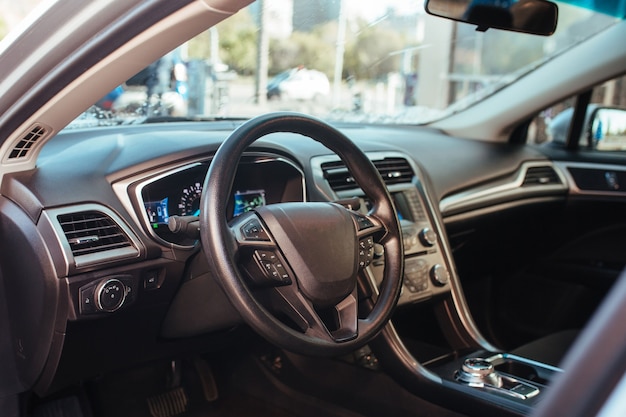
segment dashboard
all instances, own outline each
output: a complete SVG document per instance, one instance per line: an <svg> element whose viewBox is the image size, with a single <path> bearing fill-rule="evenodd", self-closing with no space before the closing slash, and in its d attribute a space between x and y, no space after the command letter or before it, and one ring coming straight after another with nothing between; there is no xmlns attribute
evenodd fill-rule
<svg viewBox="0 0 626 417"><path fill-rule="evenodd" d="M406 264L403 290L399 304L413 303L449 291L452 267L447 255L441 225L437 223L434 208L422 185L422 176L419 169L406 154L398 152L369 152L369 156L383 177L390 190L402 228ZM158 242L183 249L196 246L198 237L192 233L178 232L172 225L172 220L182 217L195 222L200 212L200 202L211 158L153 172L147 179L144 173L141 179L126 181L123 186L129 191L121 193L124 199L127 194L136 200L134 206L141 208L138 218L147 232ZM226 213L229 220L257 207L273 203L305 201L307 197L305 175L294 161L271 153L252 153L245 155L239 163L230 198L226 205ZM351 177L344 164L335 156L319 156L311 159L315 187L326 195L325 199L340 201L357 197L361 202L359 210L364 213L370 209L369 201ZM369 278L377 285L382 279L384 264L381 253L376 252L374 261L368 271Z"/></svg>
<svg viewBox="0 0 626 417"><path fill-rule="evenodd" d="M211 191L204 182L214 154L234 126L217 123L195 123L113 127L99 131L90 130L61 132L42 152L36 172L14 173L3 178L1 217L3 228L16 244L3 248L7 269L19 279L10 281L29 290L16 290L12 309L39 312L46 320L24 320L24 343L43 358L27 365L33 374L44 374L39 390L48 391L58 368L68 380L100 372L102 367L117 365L92 359L125 357L129 345L136 351L163 355L161 337L175 350L190 337L206 338L207 345L242 322L207 269L197 238L171 231L168 224L175 217L197 216L202 193ZM443 300L459 309L459 316L470 315L460 286L472 289L471 274L499 273L514 253L522 257L549 252L540 249L559 242L520 240L519 235L535 237L530 226L513 235L521 218L540 231L551 225L549 214L559 215L574 182L568 175L570 166L531 147L502 146L452 137L429 129L378 126L374 127L345 126L340 129L363 150L381 174L393 198L402 228L405 260L404 284L399 304L408 309ZM360 200L360 210L368 211L368 200L340 160L321 144L287 133L261 139L241 157L228 200L223 203L229 220L255 207L282 202ZM585 211L571 211L572 232L582 230L581 218L588 219L589 230L597 229L597 223L621 218L623 205L606 205L602 216L577 216ZM365 273L372 284L380 283L385 266L384 259L375 247L374 258ZM623 237L608 238L601 254L592 258L606 261L609 252L620 262L623 256L617 253ZM601 240L594 238L575 247L570 253L586 255ZM95 234L94 223L104 233L112 228L123 241L113 248L108 236ZM586 210L585 199L596 195L581 189L577 209ZM85 339L98 340L88 353L80 349ZM80 351L80 366L63 367L63 354L72 364ZM602 198L623 198L618 189ZM529 216L528 206L539 210L540 216ZM128 340L120 344L117 332L122 332ZM623 171L611 166L618 179ZM571 276L559 270L551 276ZM42 340L40 334L49 334L49 340Z"/></svg>

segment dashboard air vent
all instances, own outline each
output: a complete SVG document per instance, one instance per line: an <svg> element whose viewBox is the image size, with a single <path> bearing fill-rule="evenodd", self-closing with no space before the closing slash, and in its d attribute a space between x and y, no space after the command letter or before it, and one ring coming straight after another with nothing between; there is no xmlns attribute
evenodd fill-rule
<svg viewBox="0 0 626 417"><path fill-rule="evenodd" d="M387 185L403 183L410 183L414 175L413 170L407 160L403 158L389 158L372 161ZM325 178L328 182L330 186L335 192L345 190L352 189L357 187L356 182L342 161L331 162L323 163L321 167Z"/></svg>
<svg viewBox="0 0 626 417"><path fill-rule="evenodd" d="M562 182L554 169L550 166L534 166L536 167L531 167L527 170L522 186L530 186L545 185L562 184Z"/></svg>
<svg viewBox="0 0 626 417"><path fill-rule="evenodd" d="M413 171L407 160L403 158L386 158L382 160L373 161L381 176L387 185L402 183L410 183L414 175Z"/></svg>
<svg viewBox="0 0 626 417"><path fill-rule="evenodd" d="M75 257L100 252L132 246L128 237L114 220L105 214L97 211L87 211L78 213L62 214L57 217L71 248L72 252Z"/></svg>
<svg viewBox="0 0 626 417"><path fill-rule="evenodd" d="M44 126L40 124L36 124L29 129L14 146L8 157L9 160L16 159L21 159L27 157L29 152L38 141L47 135L48 135L49 129Z"/></svg>

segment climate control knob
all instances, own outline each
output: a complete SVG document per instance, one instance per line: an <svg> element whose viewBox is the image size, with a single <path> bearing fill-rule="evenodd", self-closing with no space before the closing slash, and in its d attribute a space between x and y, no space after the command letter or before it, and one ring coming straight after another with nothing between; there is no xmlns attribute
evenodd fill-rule
<svg viewBox="0 0 626 417"><path fill-rule="evenodd" d="M97 285L95 291L95 301L97 309L101 311L113 312L119 309L124 303L126 296L126 287L119 279L108 279Z"/></svg>
<svg viewBox="0 0 626 417"><path fill-rule="evenodd" d="M426 247L430 247L434 246L437 242L437 235L433 230L428 227L424 227L418 234L418 237L421 243Z"/></svg>
<svg viewBox="0 0 626 417"><path fill-rule="evenodd" d="M440 286L445 286L449 281L449 273L445 267L439 264L435 264L430 270L430 275L431 279L435 285Z"/></svg>

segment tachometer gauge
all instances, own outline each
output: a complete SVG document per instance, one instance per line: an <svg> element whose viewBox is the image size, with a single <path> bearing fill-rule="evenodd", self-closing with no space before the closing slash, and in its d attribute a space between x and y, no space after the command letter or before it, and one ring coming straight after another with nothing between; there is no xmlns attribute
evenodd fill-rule
<svg viewBox="0 0 626 417"><path fill-rule="evenodd" d="M178 207L180 215L191 215L198 216L200 212L200 202L202 190L202 184L199 182L197 182L192 185L183 189L181 195Z"/></svg>

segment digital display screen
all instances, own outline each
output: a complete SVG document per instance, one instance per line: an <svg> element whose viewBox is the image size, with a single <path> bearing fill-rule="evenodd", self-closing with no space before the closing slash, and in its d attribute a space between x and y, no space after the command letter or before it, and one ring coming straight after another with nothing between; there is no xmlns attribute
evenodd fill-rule
<svg viewBox="0 0 626 417"><path fill-rule="evenodd" d="M411 222L418 220L413 218L412 212L410 204L405 195L401 192L395 192L390 194L395 205L398 218L400 221L404 220L413 221ZM372 209L372 204L369 199L365 199L365 204L368 211Z"/></svg>
<svg viewBox="0 0 626 417"><path fill-rule="evenodd" d="M393 198L399 220L415 221L411 213L411 209L409 203L406 198L405 194L401 193L392 193L392 198Z"/></svg>
<svg viewBox="0 0 626 417"><path fill-rule="evenodd" d="M151 225L167 224L169 219L168 206L168 199L167 197L159 201L153 201L144 203L145 208L149 221Z"/></svg>
<svg viewBox="0 0 626 417"><path fill-rule="evenodd" d="M259 190L249 190L241 192L239 191L235 192L234 197L234 205L233 216L235 217L252 210L257 207L264 206L266 203L265 194L265 190L261 189Z"/></svg>

